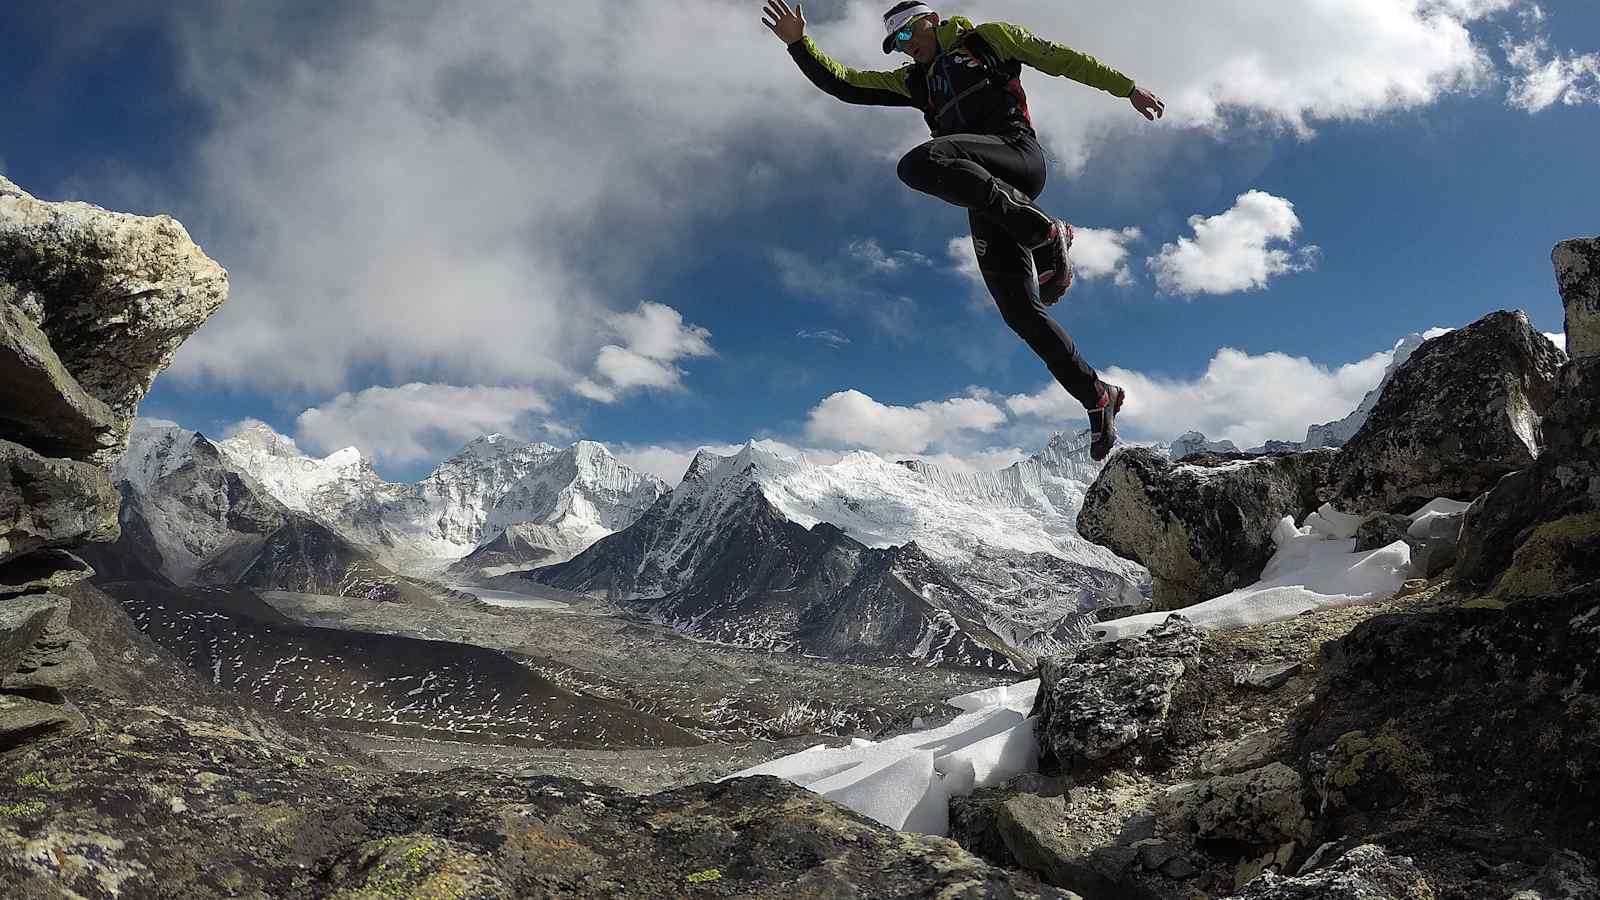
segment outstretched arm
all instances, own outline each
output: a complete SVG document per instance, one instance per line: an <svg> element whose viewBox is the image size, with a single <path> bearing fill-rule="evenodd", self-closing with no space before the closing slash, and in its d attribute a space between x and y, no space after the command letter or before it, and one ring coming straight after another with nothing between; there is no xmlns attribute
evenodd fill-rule
<svg viewBox="0 0 1600 900"><path fill-rule="evenodd" d="M1131 78L1087 54L1081 53L1063 45L1037 37L1026 28L1008 23L996 22L977 26L976 31L1004 58L1018 60L1048 74L1062 76L1130 100L1136 110L1151 121L1164 113L1164 103L1152 93L1137 86Z"/></svg>
<svg viewBox="0 0 1600 900"><path fill-rule="evenodd" d="M856 104L886 106L912 106L904 71L858 71L841 65L824 54L804 32L806 23L800 3L792 11L784 0L768 0L764 9L763 24L788 46L789 53L803 72L818 88L843 101Z"/></svg>

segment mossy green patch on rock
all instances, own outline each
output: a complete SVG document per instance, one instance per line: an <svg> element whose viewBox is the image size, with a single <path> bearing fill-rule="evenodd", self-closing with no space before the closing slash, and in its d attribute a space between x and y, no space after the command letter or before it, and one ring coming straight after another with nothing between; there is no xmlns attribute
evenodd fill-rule
<svg viewBox="0 0 1600 900"><path fill-rule="evenodd" d="M1415 804L1432 796L1434 776L1432 758L1412 737L1396 730L1392 721L1374 736L1358 730L1349 732L1338 739L1329 758L1324 784L1324 795L1331 805L1370 809Z"/></svg>
<svg viewBox="0 0 1600 900"><path fill-rule="evenodd" d="M1523 598L1558 592L1593 578L1596 559L1600 559L1600 512L1588 512L1566 516L1538 525L1516 549L1509 568L1496 584L1495 594L1503 598Z"/></svg>
<svg viewBox="0 0 1600 900"><path fill-rule="evenodd" d="M446 840L431 835L412 834L388 837L369 842L357 850L349 866L350 872L360 883L332 894L334 900L400 900L464 900L472 892L488 892L489 882L499 882L487 872L478 856Z"/></svg>

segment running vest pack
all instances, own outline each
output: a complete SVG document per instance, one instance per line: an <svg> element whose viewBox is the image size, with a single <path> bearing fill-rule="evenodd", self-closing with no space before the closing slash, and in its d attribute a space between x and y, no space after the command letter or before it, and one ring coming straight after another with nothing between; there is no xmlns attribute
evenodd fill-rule
<svg viewBox="0 0 1600 900"><path fill-rule="evenodd" d="M942 53L928 65L915 67L907 81L914 101L923 112L933 136L957 133L999 134L1032 129L1025 94L1020 82L1021 64L1018 60L1003 61L982 37L970 30L960 35L956 44Z"/></svg>

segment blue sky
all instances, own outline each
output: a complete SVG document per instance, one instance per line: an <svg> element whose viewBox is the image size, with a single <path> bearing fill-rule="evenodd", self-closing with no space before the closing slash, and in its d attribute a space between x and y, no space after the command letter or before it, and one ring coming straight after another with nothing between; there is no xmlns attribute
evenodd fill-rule
<svg viewBox="0 0 1600 900"><path fill-rule="evenodd" d="M695 448L761 438L823 454L861 448L973 466L1001 465L1084 423L969 277L963 212L902 187L894 160L927 134L913 111L851 108L815 92L760 23L760 3L685 0L676 7L626 0L552 11L543 4L441 0L394 14L387 4L217 3L200 12L156 3L128 13L91 2L23 2L0 39L1 172L41 199L83 199L115 210L173 214L232 276L229 304L188 343L141 410L217 436L247 417L266 421L317 455L354 443L392 480L414 479L471 436L492 430L559 442L587 436L670 478ZM1167 99L1168 118L1149 125L1121 99L1033 71L1023 77L1052 167L1043 205L1079 226L1081 279L1056 314L1093 364L1135 386L1124 427L1136 439L1159 440L1193 428L1245 442L1302 436L1306 425L1343 416L1376 381L1394 342L1408 332L1465 324L1496 308L1523 308L1543 332L1562 330L1548 252L1560 239L1594 232L1600 193L1591 158L1600 138L1600 5L1584 2L1354 0L1346 4L1219 2L1204 9L1146 0L1110 7L1015 1L944 6L956 15L1013 21L1107 61ZM879 3L808 3L809 32L838 60L861 68L899 65L877 52Z"/></svg>

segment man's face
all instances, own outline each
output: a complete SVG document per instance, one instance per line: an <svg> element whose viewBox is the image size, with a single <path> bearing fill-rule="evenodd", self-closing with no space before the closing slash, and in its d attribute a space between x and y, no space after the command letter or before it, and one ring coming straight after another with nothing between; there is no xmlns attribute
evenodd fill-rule
<svg viewBox="0 0 1600 900"><path fill-rule="evenodd" d="M939 20L938 13L930 13L919 18L911 24L912 38L898 44L898 49L920 64L929 64L938 53L939 48L935 30Z"/></svg>

